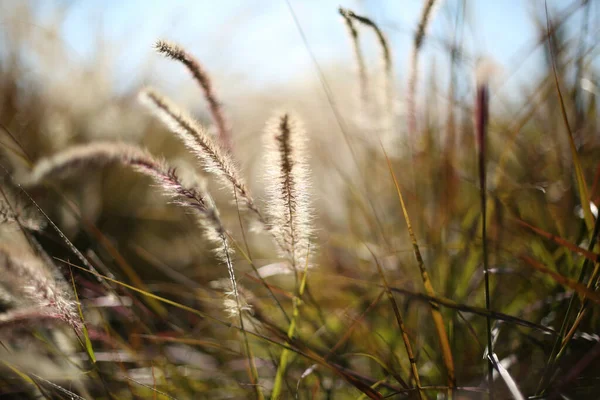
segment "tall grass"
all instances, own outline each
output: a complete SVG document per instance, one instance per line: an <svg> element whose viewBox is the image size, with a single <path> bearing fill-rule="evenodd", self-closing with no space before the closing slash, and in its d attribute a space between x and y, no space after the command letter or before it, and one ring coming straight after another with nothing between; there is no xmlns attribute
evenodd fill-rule
<svg viewBox="0 0 600 400"><path fill-rule="evenodd" d="M589 41L593 24L570 30L570 18L579 12L591 21L590 2L574 2L557 13L547 10L536 24L541 38L532 48L546 49L546 65L541 78L525 88L515 107L504 100L496 71L476 80L467 39L468 3L424 1L408 55L394 53L393 28L377 19L341 7L339 29L347 29L356 72L349 83L338 68L335 76L316 58L292 4L287 3L315 65L326 104L317 103L312 86L306 84L310 102L283 91L287 110L272 112L281 102L272 88L235 106L214 88L209 62L168 41L157 41L155 51L183 65L204 97L207 119L195 117L175 101L175 89L137 85L119 98L98 98L97 109L114 104L112 125L99 123L82 109L19 82L35 52L0 61L1 174L0 195L0 394L32 398L333 398L467 398L594 398L598 390L600 274L597 238L600 225L594 212L600 197L596 94L583 94L578 81L586 76L594 89L596 44ZM441 45L448 51L450 78L446 90L435 80L439 59L429 80L421 71L427 47ZM454 34L449 42L430 33L430 25L446 17ZM408 75L399 80L393 66L406 55L409 63ZM375 98L378 78L385 80L385 102ZM404 138L414 145L407 152L398 149ZM116 130L133 127L132 135L113 135ZM394 106L400 97L405 107L400 116ZM12 45L24 47L15 30ZM369 46L376 46L379 56L370 57Z"/></svg>

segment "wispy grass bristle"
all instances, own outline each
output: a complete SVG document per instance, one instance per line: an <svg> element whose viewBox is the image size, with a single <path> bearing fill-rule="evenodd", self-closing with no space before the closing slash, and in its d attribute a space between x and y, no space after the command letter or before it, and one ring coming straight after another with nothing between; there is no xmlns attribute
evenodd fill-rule
<svg viewBox="0 0 600 400"><path fill-rule="evenodd" d="M205 229L210 240L220 245L225 232L211 198L207 195L200 192L199 188L186 186L180 180L174 169L169 167L166 162L155 157L148 152L138 147L124 143L112 142L98 142L90 144L75 146L52 156L41 160L35 165L26 181L28 185L38 184L50 178L62 177L67 174L76 172L84 166L102 166L114 163L119 163L132 168L136 171L151 178L165 194L173 198L174 202L182 206L194 209L202 219L202 225Z"/></svg>
<svg viewBox="0 0 600 400"><path fill-rule="evenodd" d="M231 134L220 103L215 95L212 83L208 74L197 60L183 48L176 44L164 40L160 40L155 43L155 48L160 54L177 61L183 64L190 72L195 80L201 88L209 105L210 111L217 127L221 144L227 151L231 151L232 147Z"/></svg>
<svg viewBox="0 0 600 400"><path fill-rule="evenodd" d="M297 118L286 113L275 117L268 121L265 133L265 183L268 199L266 205L273 234L280 239L279 245L280 255L288 261L294 270L303 267L307 261L308 248L311 232L311 215L309 203L309 188L308 169L305 151L306 138L304 129Z"/></svg>
<svg viewBox="0 0 600 400"><path fill-rule="evenodd" d="M140 102L144 105L165 124L165 126L173 132L199 160L206 171L216 176L223 185L237 192L242 204L254 213L259 221L265 223L264 217L255 204L254 200L245 184L237 167L230 154L223 150L219 144L214 142L207 132L195 121L178 108L174 103L151 88L145 88L139 95Z"/></svg>
<svg viewBox="0 0 600 400"><path fill-rule="evenodd" d="M187 186L180 180L174 169L169 167L165 161L156 158L148 152L138 147L122 143L99 142L86 145L75 146L51 157L41 160L33 169L28 180L28 184L36 184L52 177L63 175L68 172L73 172L78 168L84 165L104 165L112 163L119 163L132 168L136 171L151 178L164 193L173 199L174 203L193 210L205 232L207 239L215 245L215 254L226 264L234 296L240 309L241 305L238 300L237 282L231 257L232 250L229 244L228 235L221 221L218 210L210 196L201 192L200 188Z"/></svg>
<svg viewBox="0 0 600 400"><path fill-rule="evenodd" d="M22 252L16 253L4 247L0 247L0 270L2 274L0 282L21 292L22 296L28 300L29 306L25 307L19 307L5 313L0 313L0 327L13 327L25 325L35 326L36 322L47 321L62 321L70 326L79 333L82 327L82 322L77 313L76 305L63 285L52 276L40 259Z"/></svg>

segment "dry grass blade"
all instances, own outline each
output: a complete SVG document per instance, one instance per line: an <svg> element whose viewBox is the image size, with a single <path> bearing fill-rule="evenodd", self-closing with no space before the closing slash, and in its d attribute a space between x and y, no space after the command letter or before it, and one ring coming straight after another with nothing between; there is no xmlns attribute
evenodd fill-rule
<svg viewBox="0 0 600 400"><path fill-rule="evenodd" d="M48 272L42 260L30 254L16 253L3 246L0 250L0 269L4 283L9 284L20 291L21 296L31 304L27 309L10 311L6 313L0 313L0 326L4 327L17 326L28 321L33 322L37 318L49 321L55 320L64 322L70 326L78 333L82 331L82 322L77 313L76 302L72 300L63 283L56 280L54 276Z"/></svg>
<svg viewBox="0 0 600 400"><path fill-rule="evenodd" d="M134 268L114 245L96 226L88 221L83 221L83 223L93 236L104 248L109 254L134 285L143 289L147 289L147 286L140 277ZM148 299L147 303L159 316L163 318L167 316L167 310L159 303L152 299Z"/></svg>
<svg viewBox="0 0 600 400"><path fill-rule="evenodd" d="M373 307L377 305L383 296L386 292L385 288L371 303L364 311L360 316L355 319L345 332L343 336L338 340L334 346L329 349L329 353L326 357L326 359L335 353L335 351L345 343L367 313L371 311Z"/></svg>
<svg viewBox="0 0 600 400"><path fill-rule="evenodd" d="M570 341L576 332L579 326L583 320L586 315L589 308L589 303L588 299L584 296L581 300L582 302L574 322L562 341L557 357L561 357L563 353L566 349ZM592 290L597 294L598 285L597 280L600 273L600 264L597 262L595 262L594 268L586 286L588 289Z"/></svg>
<svg viewBox="0 0 600 400"><path fill-rule="evenodd" d="M253 336L267 343L271 343L304 356L313 361L325 366L343 378L362 392L366 393L370 398L377 399L382 399L381 394L371 388L355 377L353 373L346 371L342 368L328 362L323 358L304 346L300 348L291 345L301 345L301 343L288 338L288 342L281 343L255 332L249 331L243 331L248 335ZM151 297L166 304L191 313L230 328L241 330L241 328L229 322L224 321L216 317L193 308L154 294L150 292L139 289L135 287L76 265L64 260L58 260L65 264L80 270L97 276L105 280L146 296ZM287 337L285 333L277 331L270 327L272 333L283 339Z"/></svg>
<svg viewBox="0 0 600 400"><path fill-rule="evenodd" d="M394 172L390 161L383 147L382 148L384 155L388 164L389 170L395 185L400 202L403 214L411 240L414 252L421 275L424 287L427 294L433 298L436 294L428 274L425 268L423 259L421 255L415 233L412 228L412 226L400 187ZM448 384L451 388L456 386L455 379L455 371L453 358L447 332L445 328L443 318L439 308L439 304L431 300L430 304L432 316L436 331L442 351L442 354L446 368Z"/></svg>
<svg viewBox="0 0 600 400"><path fill-rule="evenodd" d="M264 136L266 152L265 157L265 171L266 189L268 200L266 204L270 223L270 231L277 240L280 254L291 266L294 271L307 263L308 248L311 231L311 212L309 206L309 188L308 169L306 161L305 147L306 135L298 119L287 114L275 117L268 121Z"/></svg>
<svg viewBox="0 0 600 400"><path fill-rule="evenodd" d="M390 289L382 267L381 266L378 259L369 247L367 245L367 248L371 254L374 260L383 283L385 291L392 306L402 337L411 367L411 372L417 388L418 390L418 397L423 400L423 394L421 390L421 381L419 375L413 350L398 306Z"/></svg>
<svg viewBox="0 0 600 400"><path fill-rule="evenodd" d="M592 232L590 238L590 243L588 250L593 252L600 226L598 219L594 220L590 206L590 200L583 170L581 166L572 132L566 110L559 82L552 38L555 32L551 27L548 11L547 2L544 1L546 21L546 35L552 70L552 74L556 89L563 122L567 131L570 148L577 181L580 200L585 222L588 232ZM563 336L566 332L576 297L572 297L568 305L560 330L559 335L556 339L543 375L538 386L537 394L544 394L547 389L547 385L550 380L554 370L566 347L567 342L561 343ZM596 295L596 292L590 291L586 286L581 283L587 271L588 262L587 258L584 262L577 282L571 280L550 270L547 272L558 282L564 285L572 288L581 294L581 290ZM577 285L578 289L572 287ZM574 324L579 324L576 320Z"/></svg>
<svg viewBox="0 0 600 400"><path fill-rule="evenodd" d="M537 390L537 394L543 394L547 389L547 385L551 378L554 369L561 357L569 342L570 341L562 341L566 338L565 334L567 331L571 313L574 307L576 296L572 296L570 300L558 334L556 338L543 375L539 383ZM596 219L588 247L588 251L592 251L596 245L597 239L600 232L600 219ZM583 286L582 282L584 278L588 273L590 261L586 258L583 263L578 279L576 283ZM574 334L574 328L579 322L576 320L571 330ZM584 306L585 302L581 305Z"/></svg>
<svg viewBox="0 0 600 400"><path fill-rule="evenodd" d="M549 400L560 399L565 397L560 394L561 389L565 388L569 384L574 380L600 356L600 343L597 343L590 351L585 354L585 356L572 366L570 370L563 375L560 380L555 387L553 392L548 398Z"/></svg>
<svg viewBox="0 0 600 400"><path fill-rule="evenodd" d="M93 348L85 322L84 317L76 287L74 278L71 269L69 269L73 291L77 305L78 312L82 323L82 331L84 338L84 346L86 349L89 358L92 363L96 363L96 357Z"/></svg>
<svg viewBox="0 0 600 400"><path fill-rule="evenodd" d="M177 107L174 103L151 88L147 88L140 93L140 101L146 106L174 133L175 133L198 159L206 171L215 175L224 186L232 188L243 202L257 217L266 226L266 221L256 206L250 193L242 179L237 167L230 154L224 151L219 144L215 143L200 125Z"/></svg>
<svg viewBox="0 0 600 400"><path fill-rule="evenodd" d="M493 318L493 319L537 330L552 335L556 335L556 331L551 328L541 325L507 314L487 309L483 307L470 306L466 304L458 303L453 300L444 297L432 296L412 291L404 288L394 287L389 287L392 292L398 293L419 301L430 303L434 302L444 307L481 316Z"/></svg>
<svg viewBox="0 0 600 400"><path fill-rule="evenodd" d="M559 102L562 118L568 134L569 145L571 150L572 159L575 170L578 186L581 206L584 214L584 218L588 231L591 232L594 226L594 217L590 208L590 199L584 173L580 162L575 142L569 121L562 94L556 67L555 57L553 53L553 47L551 41L552 36L548 32L549 49L554 80ZM545 2L547 30L550 33L550 22L548 16L547 3Z"/></svg>

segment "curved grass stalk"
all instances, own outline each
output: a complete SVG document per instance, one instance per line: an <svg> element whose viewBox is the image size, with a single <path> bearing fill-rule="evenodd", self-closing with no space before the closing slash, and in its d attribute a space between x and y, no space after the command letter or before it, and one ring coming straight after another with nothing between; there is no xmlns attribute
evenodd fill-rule
<svg viewBox="0 0 600 400"><path fill-rule="evenodd" d="M428 274L425 268L424 263L415 234L412 228L412 226L400 187L392 167L391 163L382 145L382 150L388 163L388 167L396 188L398 197L400 202L403 214L411 240L414 252L421 275L426 294L434 298L436 294ZM442 315L439 309L439 304L431 300L430 304L432 317L436 330L442 352L443 359L446 367L448 385L450 391L456 386L455 377L455 371L452 353L447 333Z"/></svg>
<svg viewBox="0 0 600 400"><path fill-rule="evenodd" d="M162 40L155 42L155 49L161 54L167 57L180 62L189 70L195 80L204 92L205 98L209 105L209 108L215 122L219 134L219 138L222 145L227 151L231 152L232 147L231 133L225 118L221 105L216 96L210 77L199 62L190 54L181 47L175 44Z"/></svg>
<svg viewBox="0 0 600 400"><path fill-rule="evenodd" d="M215 142L201 126L177 107L174 103L151 88L146 88L139 93L140 102L145 106L164 123L167 128L172 131L199 160L206 171L216 176L224 186L233 188L235 197L239 196L241 200L256 216L263 225L267 227L267 222L255 203L239 172L237 167L230 154L223 150L219 144Z"/></svg>

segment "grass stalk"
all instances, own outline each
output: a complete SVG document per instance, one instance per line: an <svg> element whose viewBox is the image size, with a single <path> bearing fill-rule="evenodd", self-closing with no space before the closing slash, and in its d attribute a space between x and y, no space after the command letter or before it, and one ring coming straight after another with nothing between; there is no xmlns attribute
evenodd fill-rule
<svg viewBox="0 0 600 400"><path fill-rule="evenodd" d="M393 294L391 291L382 267L379 261L371 249L367 245L367 248L373 257L384 286L386 294L391 304L401 333L411 368L411 373L416 385L418 392L418 398L423 399L424 395L421 389L421 382L416 361L410 340L408 336L402 316Z"/></svg>
<svg viewBox="0 0 600 400"><path fill-rule="evenodd" d="M300 312L300 307L302 303L301 299L305 290L308 271L308 256L306 257L306 263L300 284L296 294L293 298L293 308L291 320L287 332L287 337L291 340L295 335L297 323ZM283 349L280 356L278 367L276 373L272 392L271 399L275 400L281 398L283 385L283 381L287 367L290 354L289 349Z"/></svg>
<svg viewBox="0 0 600 400"><path fill-rule="evenodd" d="M391 162L382 145L382 150L387 161L388 167L394 183L412 244L414 254L417 261L423 284L427 294L432 297L437 296L431 282L429 275L425 268L424 262L419 247L411 222L402 193L400 186L393 170ZM430 301L431 314L439 341L446 370L449 391L452 392L452 388L456 386L455 374L455 370L451 347L438 302Z"/></svg>
<svg viewBox="0 0 600 400"><path fill-rule="evenodd" d="M475 110L475 123L478 157L481 217L482 221L481 226L483 265L484 278L485 306L489 312L491 309L491 300L489 270L489 259L487 237L487 207L486 162L486 146L489 105L488 104L489 96L487 84L484 82L478 82L477 88ZM486 334L487 344L488 386L491 399L494 397L493 392L493 382L494 358L492 335L492 326L491 319L488 315L486 318Z"/></svg>

